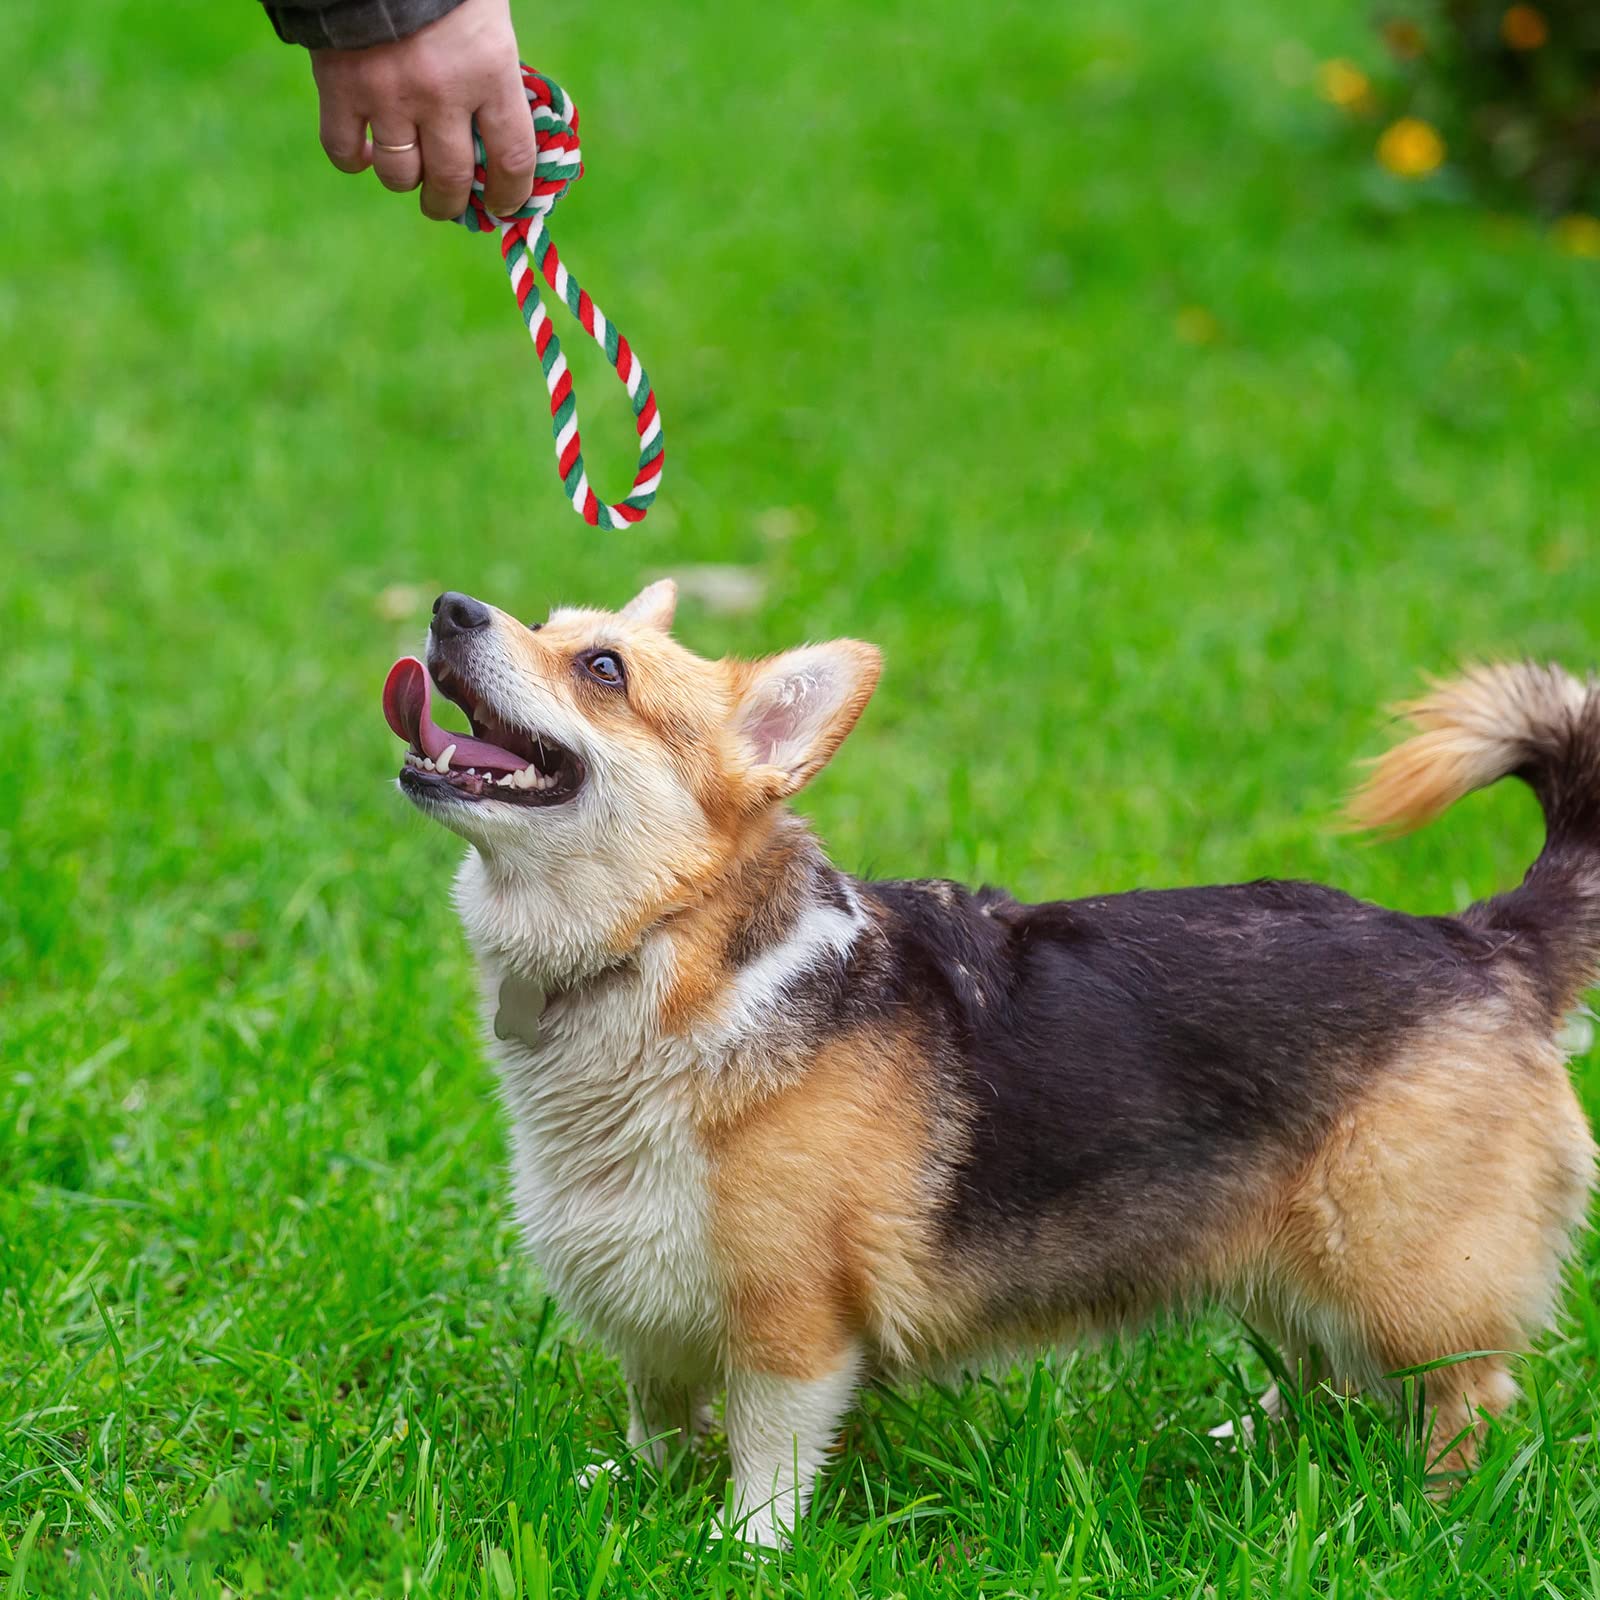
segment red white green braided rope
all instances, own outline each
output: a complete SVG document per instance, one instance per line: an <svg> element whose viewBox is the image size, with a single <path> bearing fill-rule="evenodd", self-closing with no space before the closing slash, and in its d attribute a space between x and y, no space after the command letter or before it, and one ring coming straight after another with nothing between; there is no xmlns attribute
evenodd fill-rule
<svg viewBox="0 0 1600 1600"><path fill-rule="evenodd" d="M642 364L626 340L563 265L545 224L550 212L583 171L576 109L562 88L523 64L523 81L536 131L538 158L532 194L528 203L510 217L495 217L482 204L486 156L475 127L476 170L469 209L457 220L473 231L500 230L502 253L510 282L542 366L548 390L558 474L574 509L588 524L610 529L642 521L658 492L664 461L664 443L655 397ZM539 276L564 303L614 367L632 402L640 450L635 478L628 496L613 505L598 499L585 471L572 377L536 283Z"/></svg>

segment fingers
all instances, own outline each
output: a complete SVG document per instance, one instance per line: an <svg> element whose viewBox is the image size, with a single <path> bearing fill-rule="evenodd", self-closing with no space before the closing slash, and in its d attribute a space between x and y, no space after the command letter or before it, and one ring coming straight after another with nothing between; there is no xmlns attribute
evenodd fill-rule
<svg viewBox="0 0 1600 1600"><path fill-rule="evenodd" d="M458 216L467 210L474 176L473 117L477 113L487 153L484 202L497 216L516 212L531 194L537 159L534 131L522 85L508 0L461 0L443 16L401 39L363 49L321 49L310 52L321 103L321 139L332 165L351 174L370 166L390 190L422 189L421 208L428 217L442 220Z"/></svg>
<svg viewBox="0 0 1600 1600"><path fill-rule="evenodd" d="M400 121L390 119L374 121L371 138L371 164L381 183L391 191L402 192L414 190L423 179L424 151L417 128Z"/></svg>
<svg viewBox="0 0 1600 1600"><path fill-rule="evenodd" d="M321 105L319 127L320 141L331 164L340 171L352 174L362 172L371 162L372 152L367 139L366 118L342 105L325 99Z"/></svg>
<svg viewBox="0 0 1600 1600"><path fill-rule="evenodd" d="M420 204L424 214L436 221L457 217L467 209L474 173L474 156L470 118L463 110L441 114L424 125L420 136L424 181Z"/></svg>
<svg viewBox="0 0 1600 1600"><path fill-rule="evenodd" d="M520 73L513 71L476 113L487 159L483 198L486 208L496 216L508 216L520 208L529 198L533 184L538 153L534 127Z"/></svg>

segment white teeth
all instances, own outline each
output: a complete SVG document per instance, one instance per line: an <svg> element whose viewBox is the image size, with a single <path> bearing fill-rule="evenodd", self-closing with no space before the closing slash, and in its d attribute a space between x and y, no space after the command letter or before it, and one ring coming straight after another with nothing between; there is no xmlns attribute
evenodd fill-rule
<svg viewBox="0 0 1600 1600"><path fill-rule="evenodd" d="M496 787L538 791L547 791L557 786L559 780L556 774L542 774L535 763L530 763L521 768L499 776L486 768L480 775L477 768L453 769L468 776L479 776ZM450 758L456 747L452 746L434 760L419 755L414 751L408 751L405 756L405 764L417 769L445 773L451 772Z"/></svg>

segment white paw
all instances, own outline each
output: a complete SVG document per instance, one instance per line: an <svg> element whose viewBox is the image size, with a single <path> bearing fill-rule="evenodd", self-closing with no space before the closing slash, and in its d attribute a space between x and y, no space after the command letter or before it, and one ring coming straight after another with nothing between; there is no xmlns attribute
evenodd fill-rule
<svg viewBox="0 0 1600 1600"><path fill-rule="evenodd" d="M579 1487L584 1490L591 1488L601 1477L608 1477L614 1481L619 1480L623 1475L621 1466L615 1459L607 1458L601 1461L592 1463L580 1470L576 1480Z"/></svg>
<svg viewBox="0 0 1600 1600"><path fill-rule="evenodd" d="M1243 1440L1246 1444L1254 1441L1256 1431L1255 1420L1252 1416L1246 1415L1241 1418L1238 1427L1231 1419L1215 1426L1208 1430L1208 1437L1220 1440Z"/></svg>

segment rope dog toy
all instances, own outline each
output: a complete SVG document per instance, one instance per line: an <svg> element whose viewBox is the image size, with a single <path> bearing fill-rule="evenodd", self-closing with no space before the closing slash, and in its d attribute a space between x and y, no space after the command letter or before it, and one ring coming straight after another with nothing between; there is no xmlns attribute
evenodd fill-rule
<svg viewBox="0 0 1600 1600"><path fill-rule="evenodd" d="M664 461L664 444L656 400L641 362L627 341L562 264L546 226L549 213L583 172L578 133L578 113L569 96L557 84L523 64L520 70L535 128L538 153L534 186L528 203L509 217L496 217L487 210L481 197L486 175L484 146L474 123L475 173L468 210L455 220L475 232L500 231L502 255L514 294L540 360L549 394L557 471L574 510L590 525L614 530L642 521L658 492ZM536 270L603 352L629 393L640 447L635 479L628 495L616 504L605 503L594 493L585 470L572 379L559 342L536 285Z"/></svg>

